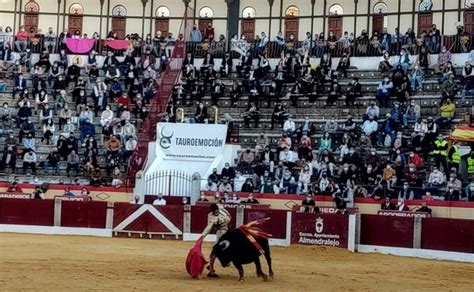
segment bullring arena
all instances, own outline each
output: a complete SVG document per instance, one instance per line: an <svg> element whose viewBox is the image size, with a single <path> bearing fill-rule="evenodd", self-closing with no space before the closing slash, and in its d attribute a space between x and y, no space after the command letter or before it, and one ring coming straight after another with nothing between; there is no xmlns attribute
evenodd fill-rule
<svg viewBox="0 0 474 292"><path fill-rule="evenodd" d="M474 0L77 0L0 0L0 291L420 291L474 291Z"/></svg>
<svg viewBox="0 0 474 292"><path fill-rule="evenodd" d="M76 236L60 236L0 234L0 266L0 289L5 291L24 290L74 291L101 290L206 291L216 289L220 291L226 290L267 291L339 291L343 290L378 291L428 290L433 291L470 291L474 284L474 268L473 264L399 257L387 255L352 253L346 250L335 248L301 246L281 247L272 247L274 263L275 279L270 282L263 282L255 276L255 270L253 264L246 267L246 282L238 283L236 268L223 268L218 265L219 279L192 279L185 273L184 260L192 243L176 241L162 241L119 238L99 238ZM204 253L210 252L210 245L204 245Z"/></svg>

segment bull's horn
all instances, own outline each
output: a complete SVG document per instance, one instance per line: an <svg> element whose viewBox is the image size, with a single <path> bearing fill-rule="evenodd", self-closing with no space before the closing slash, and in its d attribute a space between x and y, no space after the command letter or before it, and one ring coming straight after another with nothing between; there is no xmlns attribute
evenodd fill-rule
<svg viewBox="0 0 474 292"><path fill-rule="evenodd" d="M219 243L219 246L223 247L222 248L222 250L226 250L230 245L230 242L227 240L223 240L223 241Z"/></svg>

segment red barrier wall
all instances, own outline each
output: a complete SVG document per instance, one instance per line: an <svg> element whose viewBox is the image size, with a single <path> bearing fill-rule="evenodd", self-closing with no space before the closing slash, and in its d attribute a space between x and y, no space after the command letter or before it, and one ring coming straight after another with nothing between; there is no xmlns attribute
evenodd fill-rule
<svg viewBox="0 0 474 292"><path fill-rule="evenodd" d="M421 248L426 249L473 253L474 253L474 221L469 220L451 219L427 218L422 220Z"/></svg>
<svg viewBox="0 0 474 292"><path fill-rule="evenodd" d="M342 247L347 248L348 244L348 216L339 214L313 214L293 212L292 215L292 226L291 243L299 244L320 245Z"/></svg>
<svg viewBox="0 0 474 292"><path fill-rule="evenodd" d="M138 205L123 203L114 203L114 211L113 228L121 227L118 225L124 225L120 229L124 231L122 232L131 231L145 233L168 233L172 232L169 225L161 220L160 221L159 215L161 215L167 219L171 224L182 232L183 230L183 222L184 206L162 206L142 205ZM159 212L158 217L156 217L157 213L150 211L155 210ZM124 224L122 224L123 222L129 222Z"/></svg>
<svg viewBox="0 0 474 292"><path fill-rule="evenodd" d="M370 215L361 215L361 244L372 245L412 248L413 244L414 218Z"/></svg>
<svg viewBox="0 0 474 292"><path fill-rule="evenodd" d="M0 224L12 224L29 225L54 226L54 200L36 200L14 199L0 199Z"/></svg>
<svg viewBox="0 0 474 292"><path fill-rule="evenodd" d="M207 218L209 211L209 207L207 206L192 206L191 211L191 233L200 233L204 230L207 225ZM236 209L226 209L230 214L232 218L231 221L230 227L233 228L237 227L236 226Z"/></svg>
<svg viewBox="0 0 474 292"><path fill-rule="evenodd" d="M254 208L256 209L244 209L244 224L253 221L260 219L267 218L271 219L259 226L259 227L266 232L271 234L272 238L279 239L286 239L286 231L287 211L282 210L260 209Z"/></svg>
<svg viewBox="0 0 474 292"><path fill-rule="evenodd" d="M61 214L61 227L75 227L98 228L105 228L106 224L107 202L93 202L95 201L88 202L62 201Z"/></svg>

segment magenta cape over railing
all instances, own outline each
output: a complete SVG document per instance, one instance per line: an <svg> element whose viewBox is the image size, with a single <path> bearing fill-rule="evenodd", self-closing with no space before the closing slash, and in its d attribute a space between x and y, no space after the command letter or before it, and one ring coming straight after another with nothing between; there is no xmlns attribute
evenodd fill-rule
<svg viewBox="0 0 474 292"><path fill-rule="evenodd" d="M114 49L118 50L125 49L129 48L131 43L129 40L106 40L106 45L111 48Z"/></svg>
<svg viewBox="0 0 474 292"><path fill-rule="evenodd" d="M79 54L88 53L93 48L95 41L94 39L83 39L67 38L66 40L66 44L68 48L71 52Z"/></svg>

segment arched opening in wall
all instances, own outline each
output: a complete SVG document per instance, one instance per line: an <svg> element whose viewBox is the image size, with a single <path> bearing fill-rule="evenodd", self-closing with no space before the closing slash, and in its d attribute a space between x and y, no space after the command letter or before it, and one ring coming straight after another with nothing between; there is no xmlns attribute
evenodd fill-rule
<svg viewBox="0 0 474 292"><path fill-rule="evenodd" d="M214 33L213 20L214 13L212 9L209 7L202 7L199 12L199 14L198 27L201 32L203 40L205 39L209 39L211 37L215 37Z"/></svg>
<svg viewBox="0 0 474 292"><path fill-rule="evenodd" d="M433 16L431 10L433 5L431 1L432 0L422 0L419 5L418 22L418 34L420 34L424 31L428 32L432 29L433 21Z"/></svg>
<svg viewBox="0 0 474 292"><path fill-rule="evenodd" d="M387 18L385 14L388 12L388 5L383 2L379 2L374 5L373 11L372 22L372 35L376 30L379 34L383 32L383 28L387 26L386 23L386 18Z"/></svg>
<svg viewBox="0 0 474 292"><path fill-rule="evenodd" d="M342 6L338 4L333 4L329 9L328 27L328 31L329 33L333 32L334 36L338 41L340 39L342 35L343 25L343 8Z"/></svg>
<svg viewBox="0 0 474 292"><path fill-rule="evenodd" d="M289 39L290 35L294 35L295 39L298 39L299 29L299 20L300 12L299 8L293 5L287 8L285 14L286 18L285 19L285 39Z"/></svg>
<svg viewBox="0 0 474 292"><path fill-rule="evenodd" d="M166 37L168 36L169 28L169 24L170 10L165 6L161 6L156 9L155 14L155 35L158 30L162 33L162 36Z"/></svg>
<svg viewBox="0 0 474 292"><path fill-rule="evenodd" d="M464 24L465 32L472 34L474 33L474 3L472 4L471 5L471 0L466 0L465 4L464 19Z"/></svg>
<svg viewBox="0 0 474 292"><path fill-rule="evenodd" d="M252 7L246 7L242 10L241 29L241 34L245 35L246 39L251 42L254 40L255 34L255 24L256 10Z"/></svg>
<svg viewBox="0 0 474 292"><path fill-rule="evenodd" d="M113 8L112 13L112 31L117 34L117 38L120 39L124 39L124 38L126 34L126 23L127 9L122 5L117 5Z"/></svg>
<svg viewBox="0 0 474 292"><path fill-rule="evenodd" d="M24 25L25 31L31 34L33 34L37 31L38 27L39 19L39 12L40 8L38 4L33 0L29 0L29 2L25 4L24 11L25 11L24 20Z"/></svg>
<svg viewBox="0 0 474 292"><path fill-rule="evenodd" d="M70 6L69 10L68 23L68 31L71 35L75 34L75 32L79 31L79 34L82 34L83 20L83 16L84 10L81 4L75 3Z"/></svg>

